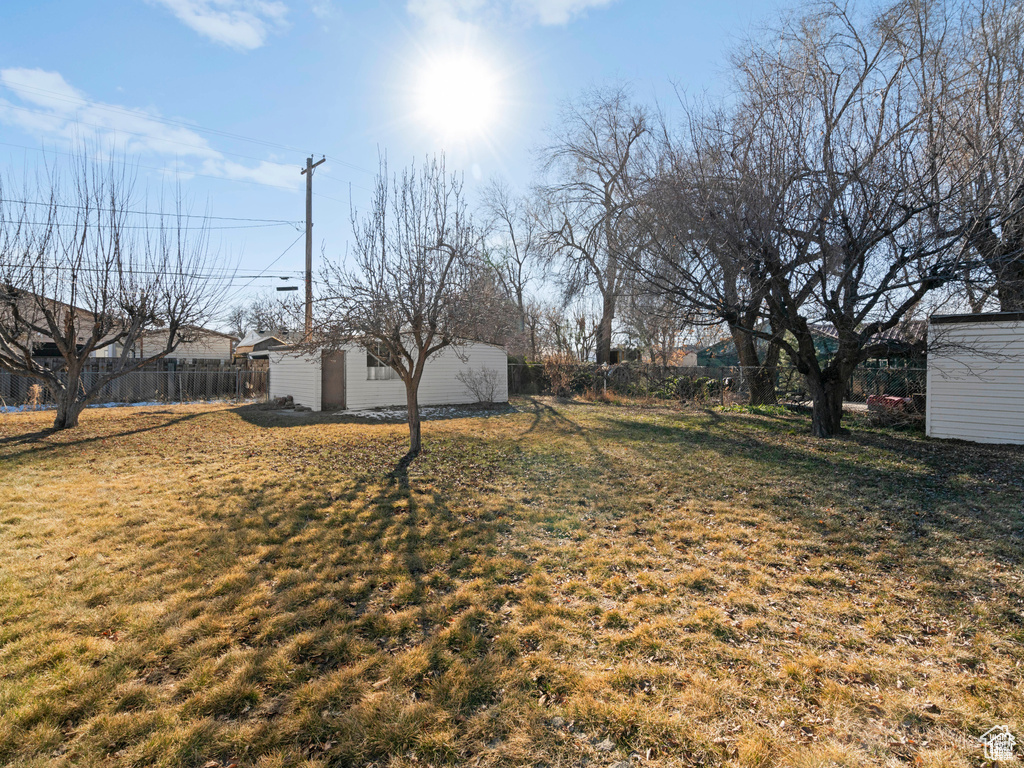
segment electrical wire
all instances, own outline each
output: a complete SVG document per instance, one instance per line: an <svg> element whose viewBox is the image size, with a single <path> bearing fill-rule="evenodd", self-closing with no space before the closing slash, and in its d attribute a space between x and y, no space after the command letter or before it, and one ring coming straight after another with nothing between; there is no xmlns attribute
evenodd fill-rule
<svg viewBox="0 0 1024 768"><path fill-rule="evenodd" d="M186 277L196 279L209 279L221 281L231 286L235 281L248 280L253 281L259 279L288 280L298 279L293 275L256 274L256 275L224 273L220 274L209 272L174 272L138 269L133 268L124 271L133 275L144 275ZM95 267L75 266L65 268L78 272L107 274L110 270ZM46 268L58 271L63 268L59 265L50 265ZM20 265L0 264L0 268L7 268Z"/></svg>
<svg viewBox="0 0 1024 768"><path fill-rule="evenodd" d="M270 223L268 224L230 225L216 226L192 226L186 225L181 227L181 231L209 231L242 230L269 228L284 226L284 224L276 223ZM154 230L157 228L151 225L125 224L118 224L115 229L122 230ZM19 224L26 224L32 226L49 226L52 222L19 221Z"/></svg>
<svg viewBox="0 0 1024 768"><path fill-rule="evenodd" d="M288 247L261 272L261 275L267 272L277 263L303 238L305 233L301 233ZM228 304L236 298L241 293L249 287L256 278L252 279L241 288L235 291L223 300L223 304Z"/></svg>
<svg viewBox="0 0 1024 768"><path fill-rule="evenodd" d="M215 216L185 213L181 214L150 211L126 210L117 212L138 215L169 217L193 218L209 220L248 222L299 225L305 224L302 220L265 219L259 218ZM9 198L0 198L0 203L9 203L29 205L43 207L54 207L85 210L87 206L64 203L53 203L42 201L32 201ZM106 213L114 212L113 209L97 208L90 209Z"/></svg>

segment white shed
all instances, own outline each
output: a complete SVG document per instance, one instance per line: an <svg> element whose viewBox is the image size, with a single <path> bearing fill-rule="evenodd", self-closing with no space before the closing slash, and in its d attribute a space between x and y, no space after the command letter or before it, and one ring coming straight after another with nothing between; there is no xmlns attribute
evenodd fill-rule
<svg viewBox="0 0 1024 768"><path fill-rule="evenodd" d="M926 434L931 437L960 439L982 443L1004 443L1024 444L1024 312L1004 312L988 314L933 316L929 324L926 417Z"/></svg>
<svg viewBox="0 0 1024 768"><path fill-rule="evenodd" d="M360 346L352 346L339 351L323 351L315 353L298 353L287 348L270 349L270 398L291 396L295 402L315 410L344 410L355 411L386 407L403 407L407 404L404 384L395 372ZM454 347L448 347L432 355L426 363L418 394L420 406L485 402L508 402L507 355L502 347L478 342L467 342Z"/></svg>

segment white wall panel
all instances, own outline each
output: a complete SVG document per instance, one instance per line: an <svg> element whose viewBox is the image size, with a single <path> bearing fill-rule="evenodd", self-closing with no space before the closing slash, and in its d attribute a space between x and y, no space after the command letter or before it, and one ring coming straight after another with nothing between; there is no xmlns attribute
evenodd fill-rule
<svg viewBox="0 0 1024 768"><path fill-rule="evenodd" d="M1024 444L1024 322L1014 320L954 323L933 323L929 330L929 344L926 419L926 433L931 437L964 439L976 442Z"/></svg>

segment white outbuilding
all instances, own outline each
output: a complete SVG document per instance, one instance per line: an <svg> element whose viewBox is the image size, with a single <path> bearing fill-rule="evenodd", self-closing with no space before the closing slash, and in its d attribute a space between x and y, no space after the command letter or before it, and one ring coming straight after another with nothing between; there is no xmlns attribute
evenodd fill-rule
<svg viewBox="0 0 1024 768"><path fill-rule="evenodd" d="M985 314L932 316L929 323L926 416L926 433L929 437L954 438L983 443L1024 444L1024 311Z"/></svg>
<svg viewBox="0 0 1024 768"><path fill-rule="evenodd" d="M325 350L314 352L299 352L287 347L270 350L270 398L291 396L296 404L307 406L314 411L355 411L406 406L405 386L395 371L382 362L383 355L376 355L359 346L352 346L337 350ZM418 393L420 406L508 402L507 370L507 354L501 347L480 342L465 342L436 352L426 362Z"/></svg>

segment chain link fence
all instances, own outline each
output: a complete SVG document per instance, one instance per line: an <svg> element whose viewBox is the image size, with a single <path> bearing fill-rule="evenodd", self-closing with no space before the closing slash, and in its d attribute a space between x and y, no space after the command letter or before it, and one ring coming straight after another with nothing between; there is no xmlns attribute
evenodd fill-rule
<svg viewBox="0 0 1024 768"><path fill-rule="evenodd" d="M223 369L197 369L193 370L150 371L145 370L128 373L103 385L93 404L186 403L191 402L266 400L269 392L269 370ZM0 370L0 409L44 408L55 404L49 390L33 379ZM105 373L100 371L87 371L82 374L83 391L90 390Z"/></svg>
<svg viewBox="0 0 1024 768"><path fill-rule="evenodd" d="M735 405L810 404L810 395L804 377L794 368L786 366L774 368L724 367L667 367L637 363L630 363L613 366L558 362L542 363L510 363L508 373L509 395L547 394L564 396L605 394L681 401L701 405ZM857 369L847 383L844 401L853 409L890 412L924 413L926 368L864 366Z"/></svg>

